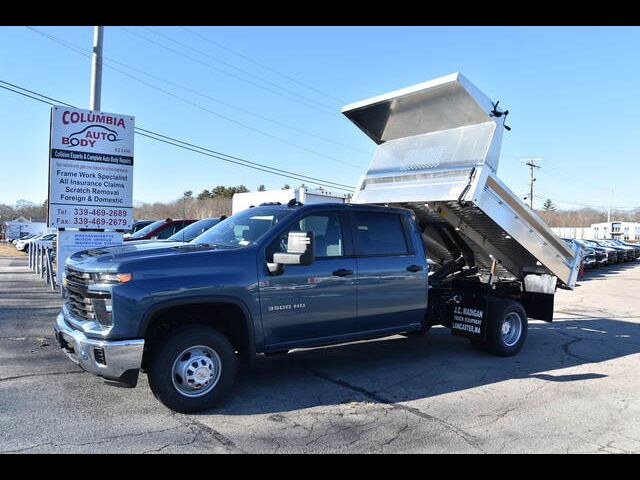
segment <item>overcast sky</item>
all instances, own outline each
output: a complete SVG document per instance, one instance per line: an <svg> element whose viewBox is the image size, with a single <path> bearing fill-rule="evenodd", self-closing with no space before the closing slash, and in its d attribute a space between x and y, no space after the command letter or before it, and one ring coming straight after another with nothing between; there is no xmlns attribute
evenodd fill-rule
<svg viewBox="0 0 640 480"><path fill-rule="evenodd" d="M640 88L640 28L550 27L540 28L452 27L164 27L105 27L102 111L135 115L136 125L232 155L352 186L366 169L375 145L339 113L342 105L458 71L510 112L507 122L514 130L505 133L498 174L513 191L524 196L528 191L529 170L521 160L529 156L542 157L536 188L542 202L547 196L566 209L586 205L606 207L614 187L614 204L619 207L640 206L638 159ZM24 27L0 27L0 79L88 109L91 61L81 53L91 51L92 27L33 27L83 49L78 53ZM186 190L200 191L219 184L274 188L299 182L229 164L139 136L135 139L134 201L163 201L175 199ZM41 203L47 196L49 106L0 89L0 203L12 203L21 198Z"/></svg>

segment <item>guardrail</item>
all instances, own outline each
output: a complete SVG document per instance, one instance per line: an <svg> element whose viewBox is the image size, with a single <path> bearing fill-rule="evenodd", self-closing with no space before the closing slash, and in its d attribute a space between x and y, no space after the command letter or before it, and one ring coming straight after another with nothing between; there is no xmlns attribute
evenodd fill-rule
<svg viewBox="0 0 640 480"><path fill-rule="evenodd" d="M43 279L44 279L46 284L50 286L52 291L55 291L58 287L58 281L55 269L53 265L54 262L55 252L52 248L39 242L32 242L29 246L29 268Z"/></svg>

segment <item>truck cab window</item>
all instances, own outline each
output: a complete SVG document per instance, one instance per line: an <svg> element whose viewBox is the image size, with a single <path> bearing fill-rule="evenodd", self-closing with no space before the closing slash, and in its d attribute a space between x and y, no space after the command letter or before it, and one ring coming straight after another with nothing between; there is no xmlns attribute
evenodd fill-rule
<svg viewBox="0 0 640 480"><path fill-rule="evenodd" d="M358 255L390 255L407 254L408 252L404 230L400 216L396 214L361 212L357 212L354 214L356 226L356 246Z"/></svg>
<svg viewBox="0 0 640 480"><path fill-rule="evenodd" d="M309 231L314 233L315 241L315 258L340 257L344 255L344 244L341 224L339 215L336 213L320 213L318 214L313 214L303 218L296 222L279 237L278 240L271 245L268 251L268 258L272 257L273 253L280 252L286 252L288 235L289 231Z"/></svg>

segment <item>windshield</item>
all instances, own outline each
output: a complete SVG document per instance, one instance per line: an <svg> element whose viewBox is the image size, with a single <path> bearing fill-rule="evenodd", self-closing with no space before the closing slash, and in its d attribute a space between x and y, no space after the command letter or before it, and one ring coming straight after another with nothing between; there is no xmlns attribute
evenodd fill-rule
<svg viewBox="0 0 640 480"><path fill-rule="evenodd" d="M263 208L258 207L248 209L238 213L222 221L204 233L192 240L191 243L202 243L213 244L217 246L232 248L239 248L248 246L256 241L278 223L293 212L293 209L284 210L286 209Z"/></svg>
<svg viewBox="0 0 640 480"><path fill-rule="evenodd" d="M154 230L158 227L164 224L165 222L164 220L160 220L152 223L132 234L129 238L134 239L139 239L144 237Z"/></svg>
<svg viewBox="0 0 640 480"><path fill-rule="evenodd" d="M168 238L169 241L189 242L198 236L202 234L221 221L217 218L209 218L207 219L200 220L180 230Z"/></svg>

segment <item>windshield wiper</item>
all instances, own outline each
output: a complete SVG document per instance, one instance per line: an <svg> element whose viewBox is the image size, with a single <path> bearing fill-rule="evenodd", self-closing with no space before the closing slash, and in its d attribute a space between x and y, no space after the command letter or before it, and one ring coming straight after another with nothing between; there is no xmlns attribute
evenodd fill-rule
<svg viewBox="0 0 640 480"><path fill-rule="evenodd" d="M174 247L172 248L181 249L186 249L205 248L217 248L217 244L201 243L194 243L188 242L183 244Z"/></svg>

